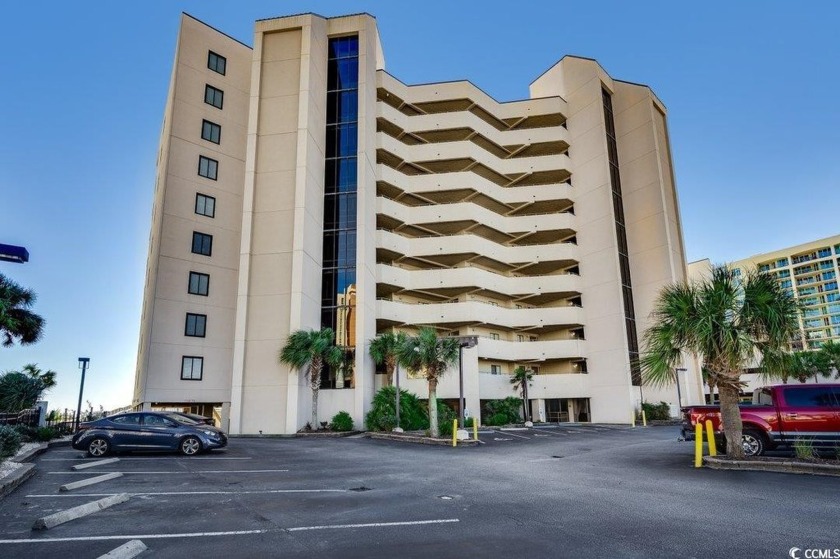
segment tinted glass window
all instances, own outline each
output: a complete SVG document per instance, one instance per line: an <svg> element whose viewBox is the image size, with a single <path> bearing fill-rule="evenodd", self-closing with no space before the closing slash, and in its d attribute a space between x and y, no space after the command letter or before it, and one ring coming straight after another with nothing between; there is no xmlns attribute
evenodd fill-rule
<svg viewBox="0 0 840 559"><path fill-rule="evenodd" d="M226 58L214 52L209 51L208 56L208 68L224 76L226 72Z"/></svg>
<svg viewBox="0 0 840 559"><path fill-rule="evenodd" d="M790 407L838 407L832 389L827 387L788 387L784 389L784 397L786 404Z"/></svg>
<svg viewBox="0 0 840 559"><path fill-rule="evenodd" d="M203 358L194 356L184 356L182 359L182 363L181 380L202 380L203 370Z"/></svg>
<svg viewBox="0 0 840 559"><path fill-rule="evenodd" d="M169 427L177 427L176 423L162 416L150 414L146 414L143 421L144 425L148 426Z"/></svg>
<svg viewBox="0 0 840 559"><path fill-rule="evenodd" d="M186 317L185 334L186 336L201 337L205 337L207 316L202 314L197 314L187 313Z"/></svg>
<svg viewBox="0 0 840 559"><path fill-rule="evenodd" d="M109 420L113 423L125 425L140 425L140 414L131 414L127 415L117 416L112 418Z"/></svg>
<svg viewBox="0 0 840 559"><path fill-rule="evenodd" d="M223 100L224 92L221 90L207 84L205 88L205 103L209 104L219 109L223 109Z"/></svg>
<svg viewBox="0 0 840 559"><path fill-rule="evenodd" d="M206 120L203 120L202 127L202 133L201 135L202 139L209 141L216 144L220 144L221 126Z"/></svg>
<svg viewBox="0 0 840 559"><path fill-rule="evenodd" d="M192 251L193 253L207 256L211 256L212 250L212 237L213 236L201 233L195 232L193 234Z"/></svg>
<svg viewBox="0 0 840 559"><path fill-rule="evenodd" d="M207 296L209 292L209 275L190 271L189 280L188 293L193 294Z"/></svg>
<svg viewBox="0 0 840 559"><path fill-rule="evenodd" d="M215 215L215 198L213 197L202 194L196 194L195 213L201 215L213 218Z"/></svg>
<svg viewBox="0 0 840 559"><path fill-rule="evenodd" d="M198 173L199 175L213 180L217 180L218 166L218 161L203 156L199 156L199 166Z"/></svg>

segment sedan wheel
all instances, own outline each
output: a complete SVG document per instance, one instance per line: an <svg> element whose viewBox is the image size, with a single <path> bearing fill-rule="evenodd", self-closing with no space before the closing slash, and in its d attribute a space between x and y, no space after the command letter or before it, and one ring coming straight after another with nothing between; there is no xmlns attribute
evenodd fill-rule
<svg viewBox="0 0 840 559"><path fill-rule="evenodd" d="M110 448L110 444L106 439L100 438L95 438L89 443L88 448L88 452L89 456L96 457L100 457L105 455L109 453Z"/></svg>
<svg viewBox="0 0 840 559"><path fill-rule="evenodd" d="M195 437L190 436L185 438L181 441L180 448L181 452L185 455L190 456L197 454L201 449L201 442Z"/></svg>

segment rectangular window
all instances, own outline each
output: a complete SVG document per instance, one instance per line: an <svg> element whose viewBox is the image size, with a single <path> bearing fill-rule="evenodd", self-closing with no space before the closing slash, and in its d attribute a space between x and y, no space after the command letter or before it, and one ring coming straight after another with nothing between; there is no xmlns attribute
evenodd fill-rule
<svg viewBox="0 0 840 559"><path fill-rule="evenodd" d="M490 338L494 340L498 340L500 339L500 335L498 333L492 332L494 333L490 333Z"/></svg>
<svg viewBox="0 0 840 559"><path fill-rule="evenodd" d="M193 232L192 253L208 256L211 256L212 250L212 235L203 234L198 232Z"/></svg>
<svg viewBox="0 0 840 559"><path fill-rule="evenodd" d="M206 331L206 325L207 315L188 313L186 315L185 332L185 336L196 337L205 337Z"/></svg>
<svg viewBox="0 0 840 559"><path fill-rule="evenodd" d="M196 272L190 272L189 276L188 293L203 296L208 296L209 292L209 276L210 275Z"/></svg>
<svg viewBox="0 0 840 559"><path fill-rule="evenodd" d="M197 214L213 218L215 215L215 198L204 194L196 193L195 213Z"/></svg>
<svg viewBox="0 0 840 559"><path fill-rule="evenodd" d="M224 76L226 72L226 58L212 51L209 51L208 56L208 68Z"/></svg>
<svg viewBox="0 0 840 559"><path fill-rule="evenodd" d="M501 366L496 364L491 364L491 374L498 375L502 374L501 373Z"/></svg>
<svg viewBox="0 0 840 559"><path fill-rule="evenodd" d="M216 144L220 144L221 126L212 122L203 119L202 127L202 131L201 138Z"/></svg>
<svg viewBox="0 0 840 559"><path fill-rule="evenodd" d="M204 99L205 103L213 106L219 109L223 109L223 100L224 92L221 90L207 84L206 83L205 90L205 97Z"/></svg>
<svg viewBox="0 0 840 559"><path fill-rule="evenodd" d="M217 180L218 166L218 161L204 156L200 156L199 159L198 175L213 180Z"/></svg>
<svg viewBox="0 0 840 559"><path fill-rule="evenodd" d="M202 380L203 372L203 357L189 356L183 356L182 359L181 380Z"/></svg>

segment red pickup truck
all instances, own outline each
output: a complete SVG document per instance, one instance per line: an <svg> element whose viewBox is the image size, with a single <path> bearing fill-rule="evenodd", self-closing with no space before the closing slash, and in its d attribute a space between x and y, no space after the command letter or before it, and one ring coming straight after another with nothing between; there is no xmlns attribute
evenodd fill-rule
<svg viewBox="0 0 840 559"><path fill-rule="evenodd" d="M777 447L788 447L798 440L806 439L816 448L840 448L840 384L791 384L770 386L758 389L754 392L753 403L739 406L743 425L743 441L744 451L747 456L757 456ZM725 447L720 421L719 406L693 406L681 409L683 415L682 434L686 440L694 440L695 423L711 420L720 449Z"/></svg>

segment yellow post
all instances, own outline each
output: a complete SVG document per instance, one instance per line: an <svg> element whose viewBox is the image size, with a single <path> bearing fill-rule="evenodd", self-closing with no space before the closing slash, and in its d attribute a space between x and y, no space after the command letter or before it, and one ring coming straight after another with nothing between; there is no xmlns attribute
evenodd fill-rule
<svg viewBox="0 0 840 559"><path fill-rule="evenodd" d="M643 426L646 427L647 425L646 417L646 413L644 409L642 409L642 416Z"/></svg>
<svg viewBox="0 0 840 559"><path fill-rule="evenodd" d="M717 456L716 442L713 431L712 424L711 420L706 419L705 423L706 433L709 452L709 456Z"/></svg>
<svg viewBox="0 0 840 559"><path fill-rule="evenodd" d="M703 443L703 427L702 423L698 421L695 426L695 468L699 468L702 467Z"/></svg>
<svg viewBox="0 0 840 559"><path fill-rule="evenodd" d="M635 428L636 426L636 416L635 411L634 409L631 413L631 426Z"/></svg>
<svg viewBox="0 0 840 559"><path fill-rule="evenodd" d="M472 419L473 431L473 436L474 440L478 440L478 428L476 420L474 416Z"/></svg>
<svg viewBox="0 0 840 559"><path fill-rule="evenodd" d="M457 444L457 435L458 427L457 423L458 423L457 419L453 419L452 440L452 445L454 448Z"/></svg>

